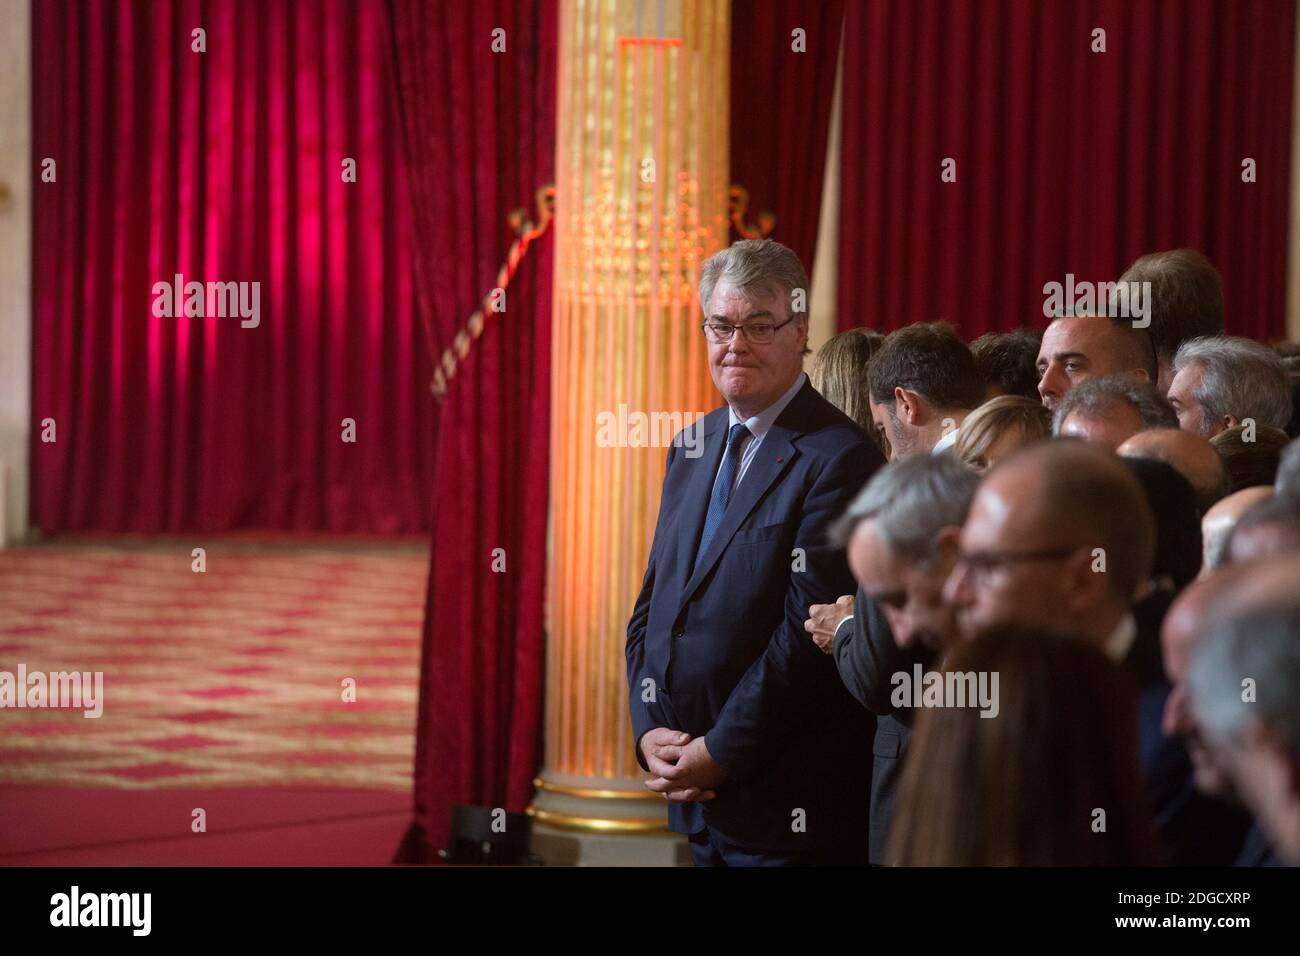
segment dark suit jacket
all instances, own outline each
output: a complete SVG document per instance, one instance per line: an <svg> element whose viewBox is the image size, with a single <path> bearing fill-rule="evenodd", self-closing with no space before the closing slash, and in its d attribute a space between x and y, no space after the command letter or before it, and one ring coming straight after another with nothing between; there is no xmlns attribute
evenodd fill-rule
<svg viewBox="0 0 1300 956"><path fill-rule="evenodd" d="M694 833L708 826L740 846L794 850L865 842L870 779L871 720L843 688L832 661L818 649L804 627L810 604L829 603L854 589L843 551L827 546L826 529L884 461L856 425L806 383L774 422L738 487L708 549L691 569L729 426L725 405L704 418L704 454L692 460L675 444L668 453L659 516L643 584L628 627L626 652L634 741L656 726L704 736L710 754L729 774L713 801L668 805L669 823L675 832ZM803 549L804 568L798 571L795 549ZM803 810L804 833L791 826L800 819Z"/></svg>
<svg viewBox="0 0 1300 956"><path fill-rule="evenodd" d="M1280 867L1286 865L1273 849L1267 837L1258 825L1253 823L1248 830L1238 855L1232 864L1237 867Z"/></svg>
<svg viewBox="0 0 1300 956"><path fill-rule="evenodd" d="M1193 769L1183 740L1165 736L1162 729L1163 713L1172 688L1164 672L1159 641L1159 628L1173 596L1156 593L1133 608L1138 634L1123 664L1138 690L1139 755L1156 829L1169 866L1225 866L1231 864L1240 850L1251 820L1243 809L1201 793L1195 785Z"/></svg>
<svg viewBox="0 0 1300 956"><path fill-rule="evenodd" d="M915 713L912 707L894 708L890 701L892 690L892 675L900 671L910 673L914 664L919 662L926 671L932 668L936 655L923 647L901 650L896 644L886 617L875 602L860 587L856 593L854 618L837 631L833 654L842 681L858 702L876 716L871 787L869 832L869 862L874 865L884 865L895 799Z"/></svg>

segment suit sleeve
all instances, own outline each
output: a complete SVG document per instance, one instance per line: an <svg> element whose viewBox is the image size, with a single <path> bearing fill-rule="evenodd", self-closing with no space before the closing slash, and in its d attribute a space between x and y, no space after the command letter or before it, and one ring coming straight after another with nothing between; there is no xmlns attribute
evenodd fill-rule
<svg viewBox="0 0 1300 956"><path fill-rule="evenodd" d="M642 681L645 677L644 658L644 645L655 580L656 557L664 522L664 514L668 504L661 491L660 510L641 589L635 602L628 626L625 648L629 690L629 705L633 734L634 752L643 769L649 770L639 745L642 735L661 724L642 698ZM663 491L667 488L669 472L673 464L676 445L670 446L667 456Z"/></svg>
<svg viewBox="0 0 1300 956"><path fill-rule="evenodd" d="M803 626L811 604L828 604L856 589L842 549L831 548L826 539L827 526L843 512L869 476L878 460L866 442L853 442L830 460L815 480L805 498L794 543L806 555L806 569L790 573L783 621L773 634L764 653L750 667L727 699L714 725L705 736L705 745L713 759L726 770L731 780L741 780L757 771L765 761L778 754L795 734L803 731L835 698L839 681L834 664L816 645Z"/></svg>
<svg viewBox="0 0 1300 956"><path fill-rule="evenodd" d="M909 651L899 648L895 642L887 620L877 604L859 588L856 596L853 622L842 627L837 634L833 647L833 656L841 679L847 689L862 706L878 716L893 714L895 709L890 702L893 686L891 682L892 675L900 671L910 672L914 662L928 663L931 655L923 651Z"/></svg>

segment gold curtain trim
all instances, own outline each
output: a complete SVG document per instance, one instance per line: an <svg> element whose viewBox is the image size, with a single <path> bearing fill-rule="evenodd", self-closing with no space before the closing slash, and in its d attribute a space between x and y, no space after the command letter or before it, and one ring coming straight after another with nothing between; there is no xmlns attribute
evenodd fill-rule
<svg viewBox="0 0 1300 956"><path fill-rule="evenodd" d="M506 290L531 243L545 232L553 220L556 192L555 184L546 184L537 190L535 195L539 220L536 224L526 219L527 210L522 207L514 210L506 217L516 237L498 274L496 287L483 298L481 308L472 314L463 328L453 336L452 345L444 349L440 361L436 361L431 384L431 391L439 403L444 399L449 381L455 375L459 363L467 357L473 341L480 337L483 332L486 314L495 311L492 307L492 296L498 290Z"/></svg>

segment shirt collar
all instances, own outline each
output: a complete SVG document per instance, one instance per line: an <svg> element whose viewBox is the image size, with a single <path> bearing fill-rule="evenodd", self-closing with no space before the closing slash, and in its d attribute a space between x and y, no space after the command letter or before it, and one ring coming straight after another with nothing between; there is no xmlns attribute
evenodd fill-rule
<svg viewBox="0 0 1300 956"><path fill-rule="evenodd" d="M954 445L957 439L959 428L953 428L944 435L939 440L932 449L931 455L941 455Z"/></svg>
<svg viewBox="0 0 1300 956"><path fill-rule="evenodd" d="M1128 654L1137 636L1136 622L1131 614L1126 613L1108 639L1105 645L1105 651L1108 657L1115 663L1122 663Z"/></svg>
<svg viewBox="0 0 1300 956"><path fill-rule="evenodd" d="M738 417L734 409L729 406L729 426L733 426L743 421L749 431L755 439L762 438L771 428L781 413L785 409L802 387L807 379L806 373L801 371L792 386L770 406L758 414L748 419L743 420Z"/></svg>

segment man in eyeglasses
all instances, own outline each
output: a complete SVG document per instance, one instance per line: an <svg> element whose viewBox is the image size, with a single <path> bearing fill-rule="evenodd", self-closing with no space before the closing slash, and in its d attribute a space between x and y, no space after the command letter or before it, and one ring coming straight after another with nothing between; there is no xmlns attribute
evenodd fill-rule
<svg viewBox="0 0 1300 956"><path fill-rule="evenodd" d="M1027 447L990 471L976 495L960 538L960 555L945 588L945 598L956 607L959 624L965 637L1003 626L1069 631L1098 645L1118 661L1126 659L1136 637L1130 610L1147 583L1155 548L1154 522L1139 484L1115 455L1082 441L1065 439Z"/></svg>
<svg viewBox="0 0 1300 956"><path fill-rule="evenodd" d="M945 599L955 606L960 629L966 639L1006 625L1070 634L1096 645L1129 673L1138 692L1138 735L1140 760L1158 831L1171 861L1188 862L1198 851L1189 822L1192 768L1181 740L1163 735L1162 715L1171 690L1161 660L1158 620L1144 615L1140 627L1131 609L1149 591L1156 544L1156 526L1140 483L1115 455L1093 444L1069 438L1027 447L991 470L976 494L959 539L959 555L944 590Z"/></svg>
<svg viewBox="0 0 1300 956"><path fill-rule="evenodd" d="M796 255L776 242L740 241L705 262L699 287L710 371L725 405L703 419L704 454L691 458L670 447L657 525L642 588L629 623L626 648L632 722L638 757L651 776L646 786L667 796L670 829L689 836L696 865L861 863L866 861L873 720L847 693L830 660L803 629L805 609L851 590L852 580L843 550L828 545L825 532L883 460L859 427L815 391L801 368L808 337L806 314L807 276Z"/></svg>

